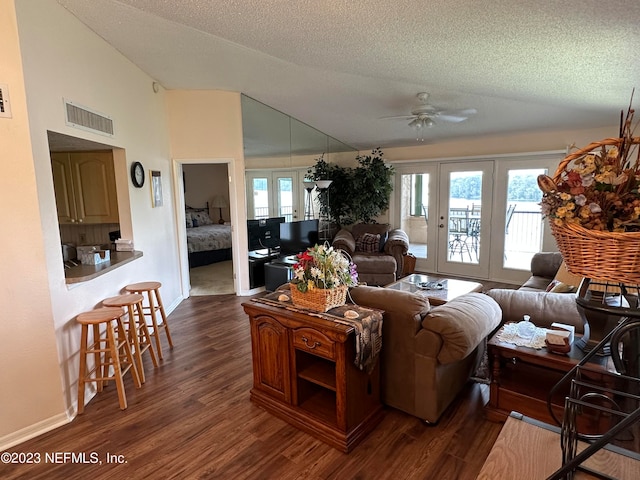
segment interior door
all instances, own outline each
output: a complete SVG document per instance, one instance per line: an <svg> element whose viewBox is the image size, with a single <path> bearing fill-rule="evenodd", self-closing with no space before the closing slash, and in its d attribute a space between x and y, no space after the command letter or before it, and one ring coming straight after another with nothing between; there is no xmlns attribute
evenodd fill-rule
<svg viewBox="0 0 640 480"><path fill-rule="evenodd" d="M460 163L444 163L440 165L439 184L440 188L439 193L437 220L438 231L437 270L439 274L448 274L479 278L489 278L489 257L492 231L491 226L493 167L493 161L479 161Z"/></svg>

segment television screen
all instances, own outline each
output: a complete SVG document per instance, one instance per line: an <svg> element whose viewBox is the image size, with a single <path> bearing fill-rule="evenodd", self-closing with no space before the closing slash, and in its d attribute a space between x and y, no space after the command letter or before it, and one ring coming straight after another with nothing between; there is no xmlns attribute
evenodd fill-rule
<svg viewBox="0 0 640 480"><path fill-rule="evenodd" d="M318 241L319 222L316 218L315 220L308 220L284 223L280 223L280 242L282 255L293 255L304 251L309 247L314 246Z"/></svg>
<svg viewBox="0 0 640 480"><path fill-rule="evenodd" d="M247 220L248 236L248 247L249 251L253 251L268 250L264 253L270 254L273 250L277 250L280 246L280 224L285 221L285 217L276 217L267 219Z"/></svg>

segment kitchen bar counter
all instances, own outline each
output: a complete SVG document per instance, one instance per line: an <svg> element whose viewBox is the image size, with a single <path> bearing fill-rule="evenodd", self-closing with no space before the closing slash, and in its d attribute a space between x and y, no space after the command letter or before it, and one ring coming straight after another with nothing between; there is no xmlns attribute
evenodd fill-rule
<svg viewBox="0 0 640 480"><path fill-rule="evenodd" d="M139 251L111 251L109 261L95 265L80 265L65 269L65 274L66 284L74 284L84 282L93 279L110 271L120 267L134 260L143 256L143 252Z"/></svg>

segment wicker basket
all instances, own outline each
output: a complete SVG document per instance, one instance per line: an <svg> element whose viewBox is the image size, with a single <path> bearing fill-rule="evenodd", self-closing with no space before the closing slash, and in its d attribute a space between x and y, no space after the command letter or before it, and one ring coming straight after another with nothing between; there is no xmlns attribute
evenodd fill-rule
<svg viewBox="0 0 640 480"><path fill-rule="evenodd" d="M574 274L589 278L609 281L617 283L640 284L640 232L616 232L591 230L575 224L565 224L559 226L550 221L551 230L569 271ZM554 182L558 185L562 173L571 162L595 150L605 146L619 146L622 138L609 138L591 144L566 156L559 165L553 177ZM632 138L632 144L640 144L640 137Z"/></svg>
<svg viewBox="0 0 640 480"><path fill-rule="evenodd" d="M296 284L290 284L291 296L293 304L300 307L315 311L326 312L331 309L345 304L348 287L344 285L330 289L314 289L303 293L298 290Z"/></svg>

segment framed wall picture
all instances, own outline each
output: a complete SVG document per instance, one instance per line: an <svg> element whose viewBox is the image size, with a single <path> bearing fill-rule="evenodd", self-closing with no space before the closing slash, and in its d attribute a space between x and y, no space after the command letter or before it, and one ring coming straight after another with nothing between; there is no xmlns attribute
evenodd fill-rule
<svg viewBox="0 0 640 480"><path fill-rule="evenodd" d="M162 184L161 173L160 171L150 170L151 178L152 200L152 207L159 207L163 205Z"/></svg>

